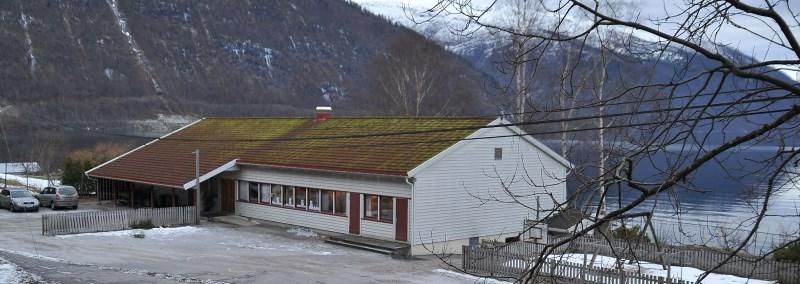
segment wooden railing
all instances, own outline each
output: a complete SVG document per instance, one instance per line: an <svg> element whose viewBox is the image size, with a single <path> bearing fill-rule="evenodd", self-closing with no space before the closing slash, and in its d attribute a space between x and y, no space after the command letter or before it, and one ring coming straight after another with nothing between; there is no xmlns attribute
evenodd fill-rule
<svg viewBox="0 0 800 284"><path fill-rule="evenodd" d="M82 233L111 231L131 229L134 224L139 224L149 222L156 226L170 226L194 224L196 220L195 206L187 206L183 207L151 208L103 211L95 211L60 213L46 214L42 215L42 235L58 235Z"/></svg>
<svg viewBox="0 0 800 284"><path fill-rule="evenodd" d="M633 243L617 240L608 240L596 237L583 236L554 249L550 254L560 254L568 252L614 256L626 259L634 259L659 264L666 264L675 266L692 267L704 270L711 270L726 259L729 254L723 251L700 248L669 246L663 247L659 250L653 243ZM464 248L464 269L476 269L483 273L513 276L524 271L503 265L522 261L530 261L540 258L540 254L544 251L545 245L528 242L501 243L497 242L484 242L481 247ZM714 270L715 273L730 274L746 278L776 280L783 284L800 284L800 264L775 261L742 254L734 256L731 260ZM550 240L551 245L565 239L559 237Z"/></svg>

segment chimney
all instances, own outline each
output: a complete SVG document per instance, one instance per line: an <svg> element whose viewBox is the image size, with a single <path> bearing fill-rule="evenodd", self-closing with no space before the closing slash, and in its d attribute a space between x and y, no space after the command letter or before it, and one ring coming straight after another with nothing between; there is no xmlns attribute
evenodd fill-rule
<svg viewBox="0 0 800 284"><path fill-rule="evenodd" d="M325 121L332 117L332 107L324 106L319 106L317 107L316 108L316 121Z"/></svg>

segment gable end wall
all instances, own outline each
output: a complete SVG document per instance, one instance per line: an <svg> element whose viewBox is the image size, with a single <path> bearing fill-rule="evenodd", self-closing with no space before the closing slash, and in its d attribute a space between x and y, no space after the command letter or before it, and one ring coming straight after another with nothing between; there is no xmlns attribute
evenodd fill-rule
<svg viewBox="0 0 800 284"><path fill-rule="evenodd" d="M535 192L540 195L539 201L543 210L550 209L554 206L552 200L546 193L552 194L553 198L562 203L566 197L566 184L562 181L566 178L567 168L560 163L520 137L508 137L467 141L420 172L415 176L413 213L414 231L411 236L415 245L460 240L476 237L496 237L522 231L523 219L536 217L536 212L518 204L513 204L513 199L502 190L504 182L512 192L524 195L530 195ZM511 130L504 128L491 128L478 131L472 136L493 136L514 134ZM536 197L518 197L521 202L532 208L536 208ZM503 148L503 160L495 160L494 148ZM548 212L540 212L540 216L544 217ZM490 201L495 198L503 202ZM528 182L532 182L538 186L532 186Z"/></svg>

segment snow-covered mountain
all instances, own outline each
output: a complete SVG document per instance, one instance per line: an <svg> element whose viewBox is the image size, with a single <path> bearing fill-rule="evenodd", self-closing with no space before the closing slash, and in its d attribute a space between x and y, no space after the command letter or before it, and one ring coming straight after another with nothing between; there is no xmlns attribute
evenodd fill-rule
<svg viewBox="0 0 800 284"><path fill-rule="evenodd" d="M439 1L425 0L353 0L358 4L372 13L383 16L396 23L412 29L444 46L449 50L466 58L485 71L492 73L498 63L503 61L502 54L508 51L511 40L509 34L486 26L513 29L515 23L511 19L515 9L503 1L497 1L491 9L483 10L495 1L482 0L470 1L471 6L474 10L458 11L456 7L451 6L444 9L437 5ZM655 62L678 65L685 65L696 57L692 52L668 45L665 52L658 52L664 41L650 34L621 27L611 27L617 34L630 35L625 43L624 48L620 47L617 52L651 64ZM572 15L568 17L551 13L538 13L526 16L536 19L536 32L550 32L557 24L559 33L576 34L587 29L593 22L588 19L579 19ZM753 58L733 48L705 41L699 43L705 47L730 57L747 63L754 62ZM787 80L800 80L800 73L797 66L787 66L779 71L784 74L780 76ZM591 38L587 42L590 48L596 48L600 45L592 42ZM480 18L471 18L465 15L480 15ZM473 21L478 21L485 26L478 25Z"/></svg>

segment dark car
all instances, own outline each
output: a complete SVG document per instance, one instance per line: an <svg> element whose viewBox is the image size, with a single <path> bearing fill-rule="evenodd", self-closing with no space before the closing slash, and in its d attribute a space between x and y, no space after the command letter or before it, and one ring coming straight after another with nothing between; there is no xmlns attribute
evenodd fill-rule
<svg viewBox="0 0 800 284"><path fill-rule="evenodd" d="M8 209L13 212L22 210L23 211L38 211L39 201L34 197L30 191L24 189L8 188L0 191L0 207Z"/></svg>

